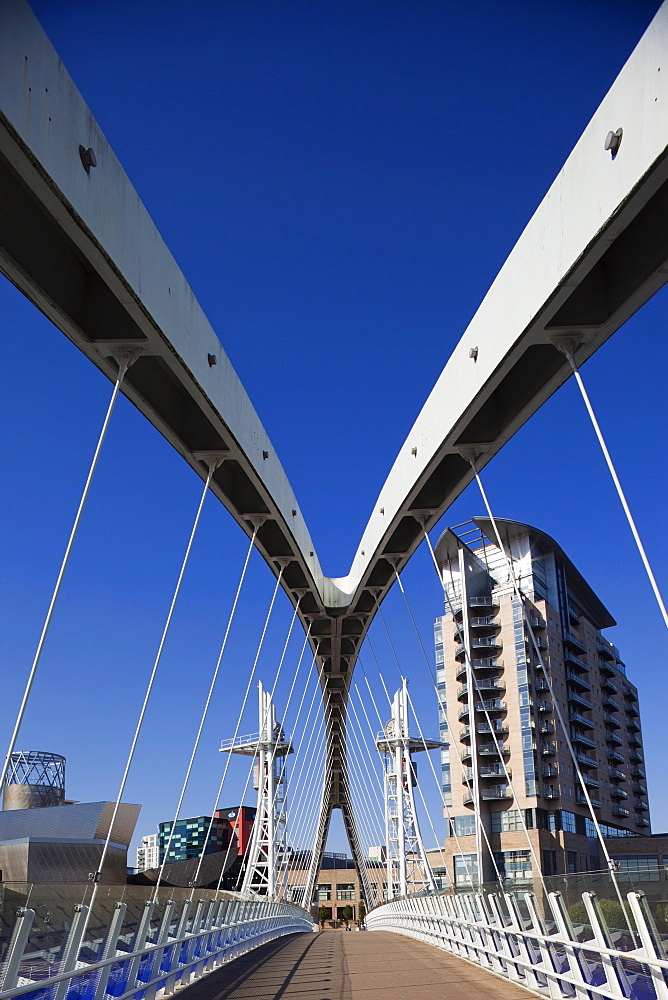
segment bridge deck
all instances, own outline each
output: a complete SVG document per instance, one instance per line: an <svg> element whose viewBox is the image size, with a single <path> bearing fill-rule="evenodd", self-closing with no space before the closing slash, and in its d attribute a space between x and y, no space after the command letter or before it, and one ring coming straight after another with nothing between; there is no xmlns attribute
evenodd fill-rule
<svg viewBox="0 0 668 1000"><path fill-rule="evenodd" d="M342 1000L471 1000L473 996L486 1000L525 1000L528 995L525 990L432 947L399 935L383 932L364 933L335 931L290 936L260 947L187 989L187 1000Z"/></svg>

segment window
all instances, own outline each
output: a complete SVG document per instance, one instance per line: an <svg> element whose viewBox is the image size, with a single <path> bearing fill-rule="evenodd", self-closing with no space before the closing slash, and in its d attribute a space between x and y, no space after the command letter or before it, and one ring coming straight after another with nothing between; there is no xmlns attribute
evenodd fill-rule
<svg viewBox="0 0 668 1000"><path fill-rule="evenodd" d="M466 855L457 855L453 856L454 866L455 884L471 884L477 882L477 860L476 855L472 854Z"/></svg>
<svg viewBox="0 0 668 1000"><path fill-rule="evenodd" d="M475 824L475 817L467 815L468 816L453 817L452 822L454 833L457 837L472 835L475 835L476 831Z"/></svg>
<svg viewBox="0 0 668 1000"><path fill-rule="evenodd" d="M564 831L574 833L576 832L576 818L574 813L563 810L561 812L561 829Z"/></svg>
<svg viewBox="0 0 668 1000"><path fill-rule="evenodd" d="M573 874L577 872L577 853L573 851L567 851L567 871L569 874Z"/></svg>
<svg viewBox="0 0 668 1000"><path fill-rule="evenodd" d="M519 810L511 810L491 813L491 827L492 833L496 833L514 831L522 831L523 829L521 814ZM527 828L532 828L532 823L531 810L526 810L526 822Z"/></svg>
<svg viewBox="0 0 668 1000"><path fill-rule="evenodd" d="M354 883L343 883L338 885L337 886L337 891L336 896L337 900L355 900L355 887Z"/></svg>
<svg viewBox="0 0 668 1000"><path fill-rule="evenodd" d="M547 850L543 849L543 873L547 876L552 876L558 874L557 869L556 850Z"/></svg>
<svg viewBox="0 0 668 1000"><path fill-rule="evenodd" d="M614 858L613 859L616 863L619 875L622 877L626 875L628 881L660 881L659 859L658 856L628 855Z"/></svg>
<svg viewBox="0 0 668 1000"><path fill-rule="evenodd" d="M532 870L531 855L529 850L515 851L495 852L496 863L502 878L515 879L531 879L532 875Z"/></svg>
<svg viewBox="0 0 668 1000"><path fill-rule="evenodd" d="M331 899L331 884L321 884L317 886L317 899L322 900Z"/></svg>

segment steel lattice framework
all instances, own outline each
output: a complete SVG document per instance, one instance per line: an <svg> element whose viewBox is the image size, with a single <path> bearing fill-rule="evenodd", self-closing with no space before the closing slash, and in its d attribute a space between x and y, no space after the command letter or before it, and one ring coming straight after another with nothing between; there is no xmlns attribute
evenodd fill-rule
<svg viewBox="0 0 668 1000"><path fill-rule="evenodd" d="M331 768L325 784L311 882L315 876L333 808L341 808L355 861L364 872L346 781L345 717L348 688L360 645L380 602L424 536L473 478L466 456L473 449L480 469L572 373L555 340L567 338L582 363L668 280L668 74L657 72L668 48L668 7L664 3L596 112L504 264L440 376L401 449L380 494L345 579L325 576L296 498L260 420L204 314L91 113L25 1L5 0L0 8L0 190L5 208L0 226L0 270L111 379L116 375L118 351L136 356L121 389L200 475L206 477L208 466L202 455L214 452L223 459L213 476L212 489L248 536L257 528L256 545L294 603L317 656L326 709ZM620 149L606 149L606 135L623 129Z"/></svg>

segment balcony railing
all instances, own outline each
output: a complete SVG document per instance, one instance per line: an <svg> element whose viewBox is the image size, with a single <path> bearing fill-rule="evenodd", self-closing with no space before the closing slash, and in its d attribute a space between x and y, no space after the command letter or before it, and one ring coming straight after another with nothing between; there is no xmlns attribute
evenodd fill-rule
<svg viewBox="0 0 668 1000"><path fill-rule="evenodd" d="M576 801L578 804L587 805L587 800L582 790L578 787L576 790ZM600 800L590 796L590 800L592 807L596 809L600 809L602 804Z"/></svg>
<svg viewBox="0 0 668 1000"><path fill-rule="evenodd" d="M499 742L498 747L493 744L483 744L478 746L478 755L483 757L504 755L503 756L509 755L510 751L504 744Z"/></svg>
<svg viewBox="0 0 668 1000"><path fill-rule="evenodd" d="M548 741L542 741L540 745L540 752L542 756L551 756L556 754L556 744L552 742Z"/></svg>
<svg viewBox="0 0 668 1000"><path fill-rule="evenodd" d="M610 745L621 746L623 745L623 740L613 732L610 730L606 730L606 734L605 737L606 743Z"/></svg>
<svg viewBox="0 0 668 1000"><path fill-rule="evenodd" d="M588 788L601 788L601 783L598 779L592 778L587 774L583 774L583 780L585 784Z"/></svg>
<svg viewBox="0 0 668 1000"><path fill-rule="evenodd" d="M596 742L583 734L571 728L571 740L572 742L595 750L597 745Z"/></svg>
<svg viewBox="0 0 668 1000"><path fill-rule="evenodd" d="M579 672L588 672L589 669L588 664L574 653L566 649L564 652L564 660L574 666Z"/></svg>
<svg viewBox="0 0 668 1000"><path fill-rule="evenodd" d="M513 798L508 785L499 785L497 786L482 787L479 792L480 798L485 801L492 800L500 800ZM466 806L473 802L473 796L470 792L465 794L463 801Z"/></svg>
<svg viewBox="0 0 668 1000"><path fill-rule="evenodd" d="M648 819L643 816L637 817L635 821L637 826L645 827L649 827L650 823Z"/></svg>
<svg viewBox="0 0 668 1000"><path fill-rule="evenodd" d="M630 814L629 810L621 806L613 806L612 811L612 815L619 817L628 818Z"/></svg>
<svg viewBox="0 0 668 1000"><path fill-rule="evenodd" d="M553 710L553 705L551 701L545 700L540 700L537 704L537 708L540 713L551 713Z"/></svg>
<svg viewBox="0 0 668 1000"><path fill-rule="evenodd" d="M603 718L606 725L610 726L616 729L621 729L621 722L614 716L606 712L603 713Z"/></svg>
<svg viewBox="0 0 668 1000"><path fill-rule="evenodd" d="M608 692L613 694L618 693L618 688L609 677L604 676L602 679L601 684L602 689Z"/></svg>
<svg viewBox="0 0 668 1000"><path fill-rule="evenodd" d="M468 607L499 607L499 603L498 600L490 595L483 595L479 596L469 596L467 601Z"/></svg>
<svg viewBox="0 0 668 1000"><path fill-rule="evenodd" d="M587 653L587 647L578 636L569 630L563 630L563 640L572 648L582 653Z"/></svg>
<svg viewBox="0 0 668 1000"><path fill-rule="evenodd" d="M587 681L576 671L569 667L567 667L565 672L568 679L582 690L591 691L591 684Z"/></svg>
<svg viewBox="0 0 668 1000"><path fill-rule="evenodd" d="M549 786L543 786L542 798L549 800L554 800L559 799L560 795L559 789Z"/></svg>
<svg viewBox="0 0 668 1000"><path fill-rule="evenodd" d="M500 627L500 622L492 615L488 616L474 617L469 618L469 625L472 627Z"/></svg>
<svg viewBox="0 0 668 1000"><path fill-rule="evenodd" d="M538 730L541 735L553 735L555 732L555 726L551 721L547 720L542 720L539 725Z"/></svg>
<svg viewBox="0 0 668 1000"><path fill-rule="evenodd" d="M595 728L595 724L589 719L583 716L579 713L571 709L569 715L570 720L577 723L585 728L590 729L590 730Z"/></svg>
<svg viewBox="0 0 668 1000"><path fill-rule="evenodd" d="M581 764L582 767L591 768L597 768L598 764L597 759L591 758L580 752L576 752L576 757L577 761Z"/></svg>
<svg viewBox="0 0 668 1000"><path fill-rule="evenodd" d="M640 732L640 724L636 720L632 719L627 721L626 727L629 732L637 733Z"/></svg>
<svg viewBox="0 0 668 1000"><path fill-rule="evenodd" d="M608 775L612 781L619 780L624 781L628 779L625 773L617 768L613 767L608 767Z"/></svg>
<svg viewBox="0 0 668 1000"><path fill-rule="evenodd" d="M567 692L567 698L568 702L578 705L588 711L592 711L594 707L592 702L585 698L577 692L569 688Z"/></svg>
<svg viewBox="0 0 668 1000"><path fill-rule="evenodd" d="M610 746L607 751L607 757L608 761L612 761L616 763L620 763L624 764L625 760L624 756L619 753Z"/></svg>
<svg viewBox="0 0 668 1000"><path fill-rule="evenodd" d="M636 781L632 781L631 786L632 790L636 793L646 795L647 793L647 789L645 785Z"/></svg>
<svg viewBox="0 0 668 1000"><path fill-rule="evenodd" d="M634 808L638 811L643 811L641 812L649 811L649 807L647 803L643 801L636 799Z"/></svg>
<svg viewBox="0 0 668 1000"><path fill-rule="evenodd" d="M615 660L615 654L610 645L602 636L597 635L596 640L596 644L599 655L603 657L607 660Z"/></svg>
<svg viewBox="0 0 668 1000"><path fill-rule="evenodd" d="M547 763L542 765L541 773L543 777L556 777L559 773L557 766L553 764Z"/></svg>
<svg viewBox="0 0 668 1000"><path fill-rule="evenodd" d="M628 736L628 743L630 747L638 748L642 746L642 741L637 733L630 733Z"/></svg>
<svg viewBox="0 0 668 1000"><path fill-rule="evenodd" d="M622 788L618 786L613 786L610 791L610 796L612 799L619 800L628 799L628 793Z"/></svg>
<svg viewBox="0 0 668 1000"><path fill-rule="evenodd" d="M619 712L620 708L619 704L611 697L607 696L603 701L603 705L611 712Z"/></svg>
<svg viewBox="0 0 668 1000"><path fill-rule="evenodd" d="M550 690L549 684L545 680L541 678L537 678L534 683L534 687L537 692L548 691Z"/></svg>

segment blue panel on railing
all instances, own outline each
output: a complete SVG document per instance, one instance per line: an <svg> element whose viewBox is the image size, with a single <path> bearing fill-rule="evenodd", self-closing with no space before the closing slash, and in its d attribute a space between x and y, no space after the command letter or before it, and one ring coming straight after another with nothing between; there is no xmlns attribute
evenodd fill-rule
<svg viewBox="0 0 668 1000"><path fill-rule="evenodd" d="M94 973L86 974L73 978L70 982L66 995L66 1000L90 1000L94 997L99 977L99 970Z"/></svg>
<svg viewBox="0 0 668 1000"><path fill-rule="evenodd" d="M184 942L181 946L179 954L179 958L178 960L179 964L186 962L189 944L188 942Z"/></svg>
<svg viewBox="0 0 668 1000"><path fill-rule="evenodd" d="M171 945L165 950L160 966L160 971L168 972L171 966L172 957L174 952L175 946Z"/></svg>
<svg viewBox="0 0 668 1000"><path fill-rule="evenodd" d="M107 994L114 997L122 995L126 991L129 969L132 960L126 960L112 966L106 990Z"/></svg>

